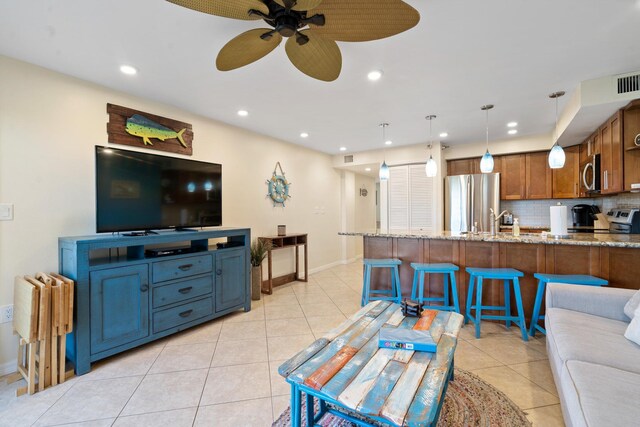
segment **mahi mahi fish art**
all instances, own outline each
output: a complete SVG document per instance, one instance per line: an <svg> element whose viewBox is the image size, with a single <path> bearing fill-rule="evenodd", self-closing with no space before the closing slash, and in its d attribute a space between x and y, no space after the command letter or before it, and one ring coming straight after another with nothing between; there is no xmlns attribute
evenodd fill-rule
<svg viewBox="0 0 640 427"><path fill-rule="evenodd" d="M135 114L126 120L126 132L134 136L137 136L142 138L145 145L153 145L150 139L153 138L164 142L167 139L177 138L181 145L185 148L187 148L183 138L183 133L185 132L186 128L177 132L138 114Z"/></svg>

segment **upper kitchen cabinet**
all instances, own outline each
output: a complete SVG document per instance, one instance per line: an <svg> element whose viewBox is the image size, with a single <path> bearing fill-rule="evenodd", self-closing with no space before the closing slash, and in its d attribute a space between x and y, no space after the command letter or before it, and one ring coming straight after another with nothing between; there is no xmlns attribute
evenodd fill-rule
<svg viewBox="0 0 640 427"><path fill-rule="evenodd" d="M624 191L623 152L622 143L623 133L623 110L619 110L606 122L600 127L599 132L601 144L601 194L612 194Z"/></svg>
<svg viewBox="0 0 640 427"><path fill-rule="evenodd" d="M580 162L583 145L581 144L565 148L564 150L566 158L565 163L563 168L552 170L553 182L552 188L553 198L575 198L579 197Z"/></svg>
<svg viewBox="0 0 640 427"><path fill-rule="evenodd" d="M552 198L552 175L551 170L548 165L548 151L541 152L527 153L526 156L526 199L548 199Z"/></svg>
<svg viewBox="0 0 640 427"><path fill-rule="evenodd" d="M623 111L623 133L624 139L623 143L624 151L624 189L627 191L631 190L631 185L635 183L640 183L640 100L635 100L625 107Z"/></svg>
<svg viewBox="0 0 640 427"><path fill-rule="evenodd" d="M463 159L449 160L447 163L447 175L450 176L457 175L476 174L481 173L479 168L480 158L469 158L467 159Z"/></svg>
<svg viewBox="0 0 640 427"><path fill-rule="evenodd" d="M500 164L500 170L501 174L500 185L501 188L500 193L502 200L520 200L526 198L526 154L515 154L511 155L500 156L499 161L495 162Z"/></svg>

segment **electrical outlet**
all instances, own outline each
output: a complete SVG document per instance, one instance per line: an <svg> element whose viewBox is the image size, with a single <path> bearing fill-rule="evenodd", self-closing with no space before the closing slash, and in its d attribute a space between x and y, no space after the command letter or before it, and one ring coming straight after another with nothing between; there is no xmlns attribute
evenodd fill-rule
<svg viewBox="0 0 640 427"><path fill-rule="evenodd" d="M13 305L7 305L0 308L0 323L5 323L12 322L13 318Z"/></svg>

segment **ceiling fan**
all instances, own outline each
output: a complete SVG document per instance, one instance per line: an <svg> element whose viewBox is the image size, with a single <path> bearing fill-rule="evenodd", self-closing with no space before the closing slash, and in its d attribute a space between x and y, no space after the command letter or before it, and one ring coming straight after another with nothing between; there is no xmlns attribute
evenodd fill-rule
<svg viewBox="0 0 640 427"><path fill-rule="evenodd" d="M227 71L245 66L267 55L281 43L283 37L288 38L284 49L293 65L308 76L325 81L333 81L339 76L342 64L342 56L336 41L359 42L390 37L414 27L420 19L419 12L402 0L166 0L172 3L197 11L223 17L245 20L256 20L261 19L271 27L248 30L229 41L219 52L216 61L217 69Z"/></svg>

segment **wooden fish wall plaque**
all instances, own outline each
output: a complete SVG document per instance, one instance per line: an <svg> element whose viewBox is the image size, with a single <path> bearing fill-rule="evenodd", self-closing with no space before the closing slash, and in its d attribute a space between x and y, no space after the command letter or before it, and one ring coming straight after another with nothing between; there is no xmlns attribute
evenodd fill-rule
<svg viewBox="0 0 640 427"><path fill-rule="evenodd" d="M107 124L108 142L110 143L126 145L187 155L192 155L193 132L191 124L112 104L107 104L107 112L110 118Z"/></svg>

